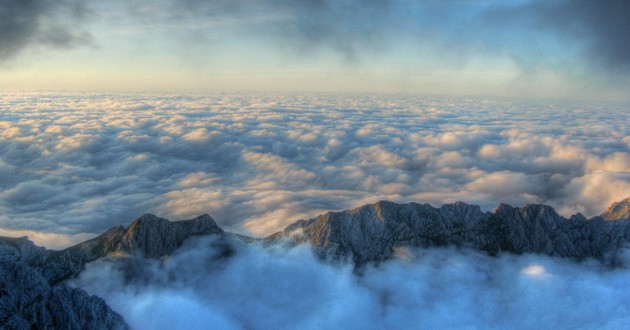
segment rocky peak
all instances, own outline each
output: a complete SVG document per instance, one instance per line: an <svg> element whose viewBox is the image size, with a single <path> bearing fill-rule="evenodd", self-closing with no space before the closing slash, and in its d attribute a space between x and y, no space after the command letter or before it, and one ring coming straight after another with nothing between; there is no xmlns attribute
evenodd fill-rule
<svg viewBox="0 0 630 330"><path fill-rule="evenodd" d="M551 217L559 217L556 211L551 206L540 204L527 204L521 208L520 207L520 212L523 216L528 218Z"/></svg>
<svg viewBox="0 0 630 330"><path fill-rule="evenodd" d="M376 203L345 211L328 213L309 220L302 220L288 226L283 232L270 236L269 240L277 241L281 237L296 244L306 242L312 245L326 257L352 258L356 264L386 259L392 256L394 250L401 246L424 247L449 245L464 246L492 254L501 252L522 253L540 253L550 255L577 258L615 259L616 251L630 239L630 226L614 226L610 223L593 221L600 218L587 219L579 215L567 219L559 215L550 205L529 204L519 208L502 203L491 213L483 213L478 206L459 202L435 208L428 204L398 204L386 201ZM630 206L627 199L624 204L615 204L608 213L609 219L625 217Z"/></svg>
<svg viewBox="0 0 630 330"><path fill-rule="evenodd" d="M630 219L630 197L625 199L614 203L610 205L608 209L601 215L604 219L609 220L615 220Z"/></svg>
<svg viewBox="0 0 630 330"><path fill-rule="evenodd" d="M25 263L39 270L43 277L52 285L74 276L83 270L86 263L113 253L138 254L146 257L157 258L170 254L189 237L197 235L222 234L223 230L217 226L215 221L209 215L205 214L193 219L174 222L169 221L150 214L146 214L138 218L130 224L128 228L121 226L114 227L97 237L62 250L49 250L35 245L25 237L17 238L0 237L0 256Z"/></svg>
<svg viewBox="0 0 630 330"><path fill-rule="evenodd" d="M551 206L539 204L527 204L522 207L515 207L505 204L501 204L491 213L496 217L505 219L524 220L530 221L537 220L550 220L557 219L561 217Z"/></svg>
<svg viewBox="0 0 630 330"><path fill-rule="evenodd" d="M195 219L172 222L151 214L146 214L133 221L126 230L119 243L118 248L123 252L139 253L146 257L161 257L171 253L182 244L185 239L191 236L223 233L223 230L217 226L213 218L206 214L200 216Z"/></svg>
<svg viewBox="0 0 630 330"><path fill-rule="evenodd" d="M363 207L356 209L361 212L365 212L373 214L375 220L382 221L389 218L387 215L396 210L399 206L398 204L388 201L382 200L373 204L367 205Z"/></svg>
<svg viewBox="0 0 630 330"><path fill-rule="evenodd" d="M49 250L37 246L26 237L12 238L0 236L0 329L19 329L41 328L46 329L64 328L75 329L129 329L122 317L110 309L101 298L87 295L84 291L67 287L63 281L76 275L82 271L87 263L112 253L121 252L141 255L147 257L161 257L170 254L188 238L195 235L222 234L223 231L210 216L206 214L190 220L171 222L153 215L146 214L133 221L127 229L122 226L114 227L95 238L62 250Z"/></svg>
<svg viewBox="0 0 630 330"><path fill-rule="evenodd" d="M518 210L517 209L507 204L502 203L492 211L492 214L496 216L507 216L512 214L516 212Z"/></svg>
<svg viewBox="0 0 630 330"><path fill-rule="evenodd" d="M457 202L455 203L442 205L439 209L440 212L443 217L453 219L461 219L466 222L468 222L484 217L485 215L481 210L479 206L475 205L470 205L463 202Z"/></svg>
<svg viewBox="0 0 630 330"><path fill-rule="evenodd" d="M0 237L0 256L8 258L22 261L27 262L36 256L44 252L45 250L44 248L36 246L33 242L29 240L27 236L14 238L10 237Z"/></svg>

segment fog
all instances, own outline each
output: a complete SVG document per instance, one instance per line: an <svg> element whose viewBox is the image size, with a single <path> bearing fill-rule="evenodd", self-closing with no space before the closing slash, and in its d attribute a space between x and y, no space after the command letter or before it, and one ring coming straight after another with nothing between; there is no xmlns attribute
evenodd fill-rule
<svg viewBox="0 0 630 330"><path fill-rule="evenodd" d="M224 229L258 237L272 233L297 220L312 217L327 211L349 209L380 200L426 202L436 206L460 200L491 210L501 202L519 206L528 203L547 203L566 216L579 212L589 216L599 215L610 203L630 196L630 129L626 104L432 96L284 93L209 93L202 94L130 93L125 94L18 92L0 93L0 236L29 236L38 244L57 249L78 242L118 225L125 225L146 212L173 220L191 218L204 213L211 214Z"/></svg>
<svg viewBox="0 0 630 330"><path fill-rule="evenodd" d="M94 262L71 284L103 297L112 308L122 314L134 329L250 329L319 328L370 329L467 328L492 329L576 328L599 329L625 328L630 322L630 273L626 268L609 269L594 261L576 262L569 260L534 255L489 257L473 251L448 249L406 250L406 258L389 261L354 273L351 265L325 263L313 256L308 247L304 246L288 250L280 247L240 246L232 258L222 260L212 246L213 237L205 237L192 240L166 260L146 260L140 263L145 268L131 279L125 276L123 263L104 260Z"/></svg>

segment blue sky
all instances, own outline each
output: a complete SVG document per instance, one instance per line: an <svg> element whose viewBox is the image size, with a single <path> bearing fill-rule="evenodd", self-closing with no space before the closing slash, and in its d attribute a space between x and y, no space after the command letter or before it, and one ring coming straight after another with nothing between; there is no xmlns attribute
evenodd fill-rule
<svg viewBox="0 0 630 330"><path fill-rule="evenodd" d="M436 0L346 1L309 0L305 1L269 0L248 1L202 0L121 1L91 2L76 0L52 1L38 0L5 0L0 2L0 88L176 90L226 89L427 93L569 98L624 99L629 95L630 52L628 15L630 6L623 1L554 1Z"/></svg>

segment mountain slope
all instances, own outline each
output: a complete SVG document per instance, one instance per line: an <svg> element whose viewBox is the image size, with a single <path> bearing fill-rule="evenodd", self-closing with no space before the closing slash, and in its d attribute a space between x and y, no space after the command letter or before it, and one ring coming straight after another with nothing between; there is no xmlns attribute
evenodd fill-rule
<svg viewBox="0 0 630 330"><path fill-rule="evenodd" d="M0 237L0 329L127 329L128 327L122 317L107 306L103 300L95 296L90 296L81 289L71 288L60 282L76 275L84 269L86 263L111 254L128 254L156 258L169 255L189 237L197 235L220 234L224 233L207 214L188 221L173 222L150 215L145 215L135 220L128 228L115 227L95 238L63 250L55 251L38 247L25 237L19 238Z"/></svg>
<svg viewBox="0 0 630 330"><path fill-rule="evenodd" d="M261 240L265 245L287 242L291 245L307 243L322 257L334 260L352 259L356 266L393 257L397 249L408 247L426 248L437 246L453 246L478 250L493 255L504 252L515 253L535 253L580 259L595 258L608 263L615 263L617 251L630 241L630 198L612 205L602 216L587 219L578 214L568 219L558 215L552 207L543 205L526 205L520 208L502 204L491 212L482 212L479 207L460 202L439 207L416 203L400 204L384 201L350 210L327 213L308 220L300 220L288 226L282 231ZM126 228L122 226L112 228L98 237L59 251L48 250L35 245L26 238L0 237L0 328L16 328L125 329L128 325L97 296L90 296L81 289L67 287L63 281L80 273L88 262L110 255L126 255L132 266L144 258L160 258L170 255L190 237L201 235L216 235L217 239L212 248L217 249L219 259L233 254L230 243L233 238L246 243L260 240L222 231L210 216L205 215L189 220L173 222L148 214L135 220ZM133 277L141 272L129 272Z"/></svg>
<svg viewBox="0 0 630 330"><path fill-rule="evenodd" d="M29 266L23 259L45 251L35 246L25 238L17 239L1 238L0 243L0 328L5 329L127 329L128 327L121 316L109 308L101 298L88 295L85 291L68 287L64 285L57 285L51 286L38 269Z"/></svg>
<svg viewBox="0 0 630 330"><path fill-rule="evenodd" d="M169 255L188 238L196 235L223 234L223 230L217 226L215 221L208 215L203 215L191 220L172 222L150 214L146 214L134 220L126 229L122 226L114 227L97 237L87 241L59 251L40 249L35 252L31 252L32 248L22 253L22 259L31 266L40 270L49 283L54 284L77 274L84 269L85 264L112 253L123 254L138 254L145 257L156 258Z"/></svg>
<svg viewBox="0 0 630 330"><path fill-rule="evenodd" d="M520 208L502 204L492 212L481 212L479 207L460 202L435 208L427 204L400 204L384 201L350 210L328 213L309 220L301 220L288 226L281 232L268 237L268 242L284 238L293 244L310 243L323 256L338 258L351 258L356 264L387 259L400 247L458 246L471 248L493 254L503 252L518 253L539 253L548 255L581 259L592 258L614 263L616 253L630 237L627 201L614 204L603 216L586 219L579 214L568 219L558 215L552 207L544 205L526 205Z"/></svg>

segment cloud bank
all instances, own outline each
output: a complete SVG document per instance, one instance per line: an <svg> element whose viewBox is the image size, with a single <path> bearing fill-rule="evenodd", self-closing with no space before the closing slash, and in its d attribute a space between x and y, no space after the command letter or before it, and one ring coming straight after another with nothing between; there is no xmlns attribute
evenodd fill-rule
<svg viewBox="0 0 630 330"><path fill-rule="evenodd" d="M133 279L125 274L130 269L122 263L102 260L91 264L72 284L104 298L112 308L122 314L133 328L171 329L175 328L204 329L210 326L225 329L345 328L350 329L482 328L486 329L577 328L622 328L630 322L629 287L630 274L627 269L605 269L601 264L588 262L577 263L567 260L532 255L491 257L473 252L450 249L407 250L407 259L395 260L363 270L360 275L354 274L350 266L325 264L314 257L308 247L303 246L289 250L278 248L265 249L257 246L239 247L236 255L229 259L221 259L213 247L213 238L206 237L190 241L172 256L162 261L145 260Z"/></svg>
<svg viewBox="0 0 630 330"><path fill-rule="evenodd" d="M16 236L28 235L48 247L62 247L120 224L126 224L142 214L153 213L173 220L193 217L203 213L211 214L224 229L256 236L268 235L299 219L313 217L325 211L346 209L381 200L427 202L436 205L462 200L490 210L502 202L520 206L527 203L549 203L566 217L578 211L588 216L600 214L610 203L630 196L630 131L627 108L624 104L441 97L386 96L382 95L217 93L202 95L173 95L154 93L104 94L74 93L6 92L0 95L0 226L3 235Z"/></svg>

